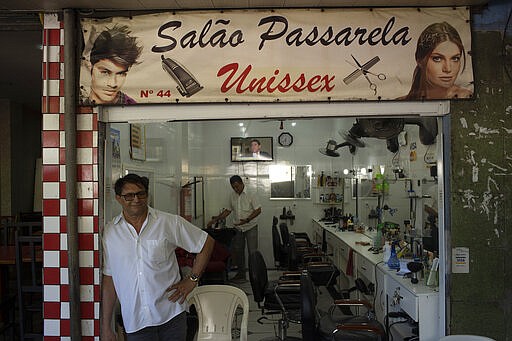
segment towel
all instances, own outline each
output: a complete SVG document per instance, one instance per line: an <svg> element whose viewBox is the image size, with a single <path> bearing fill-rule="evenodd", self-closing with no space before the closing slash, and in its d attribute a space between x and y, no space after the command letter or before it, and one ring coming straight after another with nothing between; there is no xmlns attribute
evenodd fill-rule
<svg viewBox="0 0 512 341"><path fill-rule="evenodd" d="M352 247L349 251L349 255L347 265L346 272L345 272L347 276L353 276L354 261L353 260L353 250Z"/></svg>

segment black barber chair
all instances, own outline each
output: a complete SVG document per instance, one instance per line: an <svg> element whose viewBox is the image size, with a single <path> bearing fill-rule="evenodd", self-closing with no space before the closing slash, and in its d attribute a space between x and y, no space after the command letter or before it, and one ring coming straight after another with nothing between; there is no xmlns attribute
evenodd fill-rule
<svg viewBox="0 0 512 341"><path fill-rule="evenodd" d="M294 232L298 246L306 246L311 247L312 245L311 241L307 233L303 232ZM289 244L290 236L289 238L290 234L287 223L283 223L279 224L279 229L281 234L281 238L284 246L287 247Z"/></svg>
<svg viewBox="0 0 512 341"><path fill-rule="evenodd" d="M261 311L263 316L258 319L258 323L263 323L263 320L268 320L267 315L281 314L281 318L278 321L278 336L273 340L301 340L293 337L287 337L286 332L289 322L300 323L300 283L299 276L293 275L280 277L280 280L269 282L266 264L262 255L259 251L254 251L249 257L249 276L254 299Z"/></svg>
<svg viewBox="0 0 512 341"><path fill-rule="evenodd" d="M281 240L281 237L279 233L277 225L278 223L278 218L274 216L272 226L272 242L273 246L274 266L279 269L288 269L288 252Z"/></svg>
<svg viewBox="0 0 512 341"><path fill-rule="evenodd" d="M232 228L207 228L203 230L208 233L211 237L229 249L231 245L232 240L236 234L236 230Z"/></svg>
<svg viewBox="0 0 512 341"><path fill-rule="evenodd" d="M297 270L297 264L292 262L291 258L290 260L292 250L291 249L291 242L290 238L291 234L286 223L280 223L279 228L282 242L283 256L285 256L287 268L290 270ZM295 238L296 252L299 255L306 252L311 253L311 248L319 248L319 246L314 246L306 232L292 232Z"/></svg>
<svg viewBox="0 0 512 341"><path fill-rule="evenodd" d="M323 253L318 253L316 249L311 247L297 247L295 235L294 233L290 233L289 264L289 270L307 270L311 275L312 280L316 286L332 287L336 282L336 280L340 274L339 270Z"/></svg>
<svg viewBox="0 0 512 341"><path fill-rule="evenodd" d="M301 310L302 336L304 341L383 341L387 340L385 329L379 322L374 319L372 311L372 306L369 302L362 300L336 300L327 314L321 317L318 311L315 290L310 274L306 271L302 271L300 282L301 294ZM369 310L364 316L349 316L341 314L340 306L354 306L365 307Z"/></svg>

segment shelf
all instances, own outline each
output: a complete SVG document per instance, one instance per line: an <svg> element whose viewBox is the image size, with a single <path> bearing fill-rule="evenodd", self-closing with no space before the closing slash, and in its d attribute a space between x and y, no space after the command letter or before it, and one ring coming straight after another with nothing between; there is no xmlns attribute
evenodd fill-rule
<svg viewBox="0 0 512 341"><path fill-rule="evenodd" d="M341 184L336 186L312 186L312 196L314 199L314 204L317 205L333 207L336 206L343 208L345 196L344 195L344 188Z"/></svg>

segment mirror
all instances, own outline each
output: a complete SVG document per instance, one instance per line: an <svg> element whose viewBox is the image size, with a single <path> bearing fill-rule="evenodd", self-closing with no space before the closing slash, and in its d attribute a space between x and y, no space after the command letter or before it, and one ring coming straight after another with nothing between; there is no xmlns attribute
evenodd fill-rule
<svg viewBox="0 0 512 341"><path fill-rule="evenodd" d="M269 176L271 187L271 192L270 199L307 200L311 199L311 185L312 165L306 165L292 166L288 165L269 165Z"/></svg>

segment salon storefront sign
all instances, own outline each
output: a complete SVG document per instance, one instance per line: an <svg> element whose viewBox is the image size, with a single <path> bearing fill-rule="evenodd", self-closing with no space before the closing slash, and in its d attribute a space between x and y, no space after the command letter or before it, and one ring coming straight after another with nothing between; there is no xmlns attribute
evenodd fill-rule
<svg viewBox="0 0 512 341"><path fill-rule="evenodd" d="M454 8L336 9L244 10L222 11L193 11L98 19L82 18L81 23L84 42L80 75L80 100L82 104L113 104L203 102L343 101L364 100L413 100L457 98L471 98L473 91L470 16L468 7Z"/></svg>

